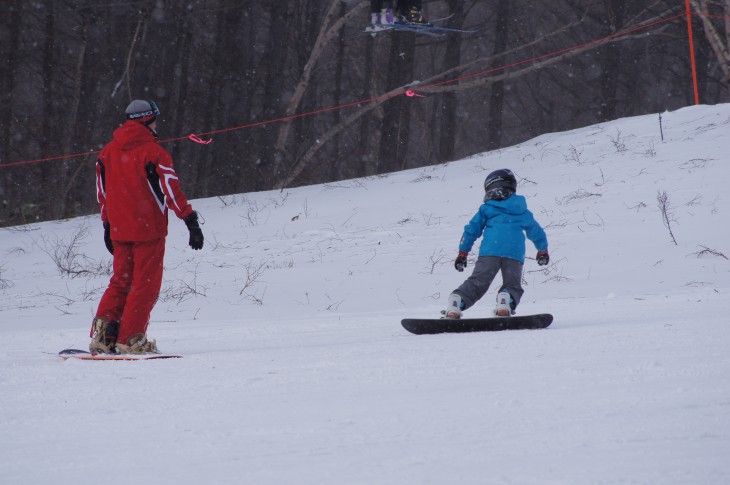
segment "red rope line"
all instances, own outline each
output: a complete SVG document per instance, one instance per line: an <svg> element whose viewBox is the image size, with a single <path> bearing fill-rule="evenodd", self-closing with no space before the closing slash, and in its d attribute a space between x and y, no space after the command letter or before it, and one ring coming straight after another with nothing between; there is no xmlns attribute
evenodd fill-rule
<svg viewBox="0 0 730 485"><path fill-rule="evenodd" d="M74 154L58 156L51 157L10 163L6 164L0 164L0 168L18 166L41 162L57 160L64 159L68 159L90 155L100 153L101 150L94 150L96 151L83 152Z"/></svg>
<svg viewBox="0 0 730 485"><path fill-rule="evenodd" d="M400 92L396 93L383 95L369 99L356 101L336 106L329 107L308 112L286 116L278 118L232 127L206 132L196 133L197 136L206 136L251 128L273 124L316 115L345 108L374 102L387 99L401 95L403 93ZM158 143L163 143L188 139L190 135L162 140Z"/></svg>
<svg viewBox="0 0 730 485"><path fill-rule="evenodd" d="M626 35L685 17L685 12L668 18L658 20L649 24L632 28L604 37L553 52L490 69L423 86L406 88L399 92L377 96L366 100L361 100L302 113L216 130L161 140L159 143L165 143L190 139L196 140L190 137L208 136L284 122L334 111L360 105L367 104L396 97L409 92L415 94L415 90L422 91L428 88L442 86L500 71L563 54L615 38L621 37ZM101 149L80 153L29 160L5 164L0 164L0 169L4 168L56 160L80 157L100 153Z"/></svg>
<svg viewBox="0 0 730 485"><path fill-rule="evenodd" d="M610 39L620 37L664 23L684 17L684 13L664 19L661 19L646 25L632 28L611 35L559 50L554 52L541 55L502 66L486 70L426 86L420 87L417 89L423 89L455 83L469 78L478 77L503 70L552 57L554 57L598 43L604 42Z"/></svg>
<svg viewBox="0 0 730 485"><path fill-rule="evenodd" d="M706 17L715 19L726 20L730 20L730 16L711 14L705 14L698 12L692 12L692 15L694 15L702 17Z"/></svg>

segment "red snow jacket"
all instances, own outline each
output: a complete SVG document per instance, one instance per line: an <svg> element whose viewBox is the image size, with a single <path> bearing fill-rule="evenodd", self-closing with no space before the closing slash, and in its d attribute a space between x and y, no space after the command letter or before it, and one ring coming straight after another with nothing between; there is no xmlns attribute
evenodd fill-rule
<svg viewBox="0 0 730 485"><path fill-rule="evenodd" d="M96 167L97 197L100 205L102 222L110 222L112 240L123 241L147 241L166 237L168 207L173 209L178 218L183 218L191 214L193 210L180 187L170 154L158 145L153 131L137 121L130 120L114 131L113 140L104 147L100 153Z"/></svg>

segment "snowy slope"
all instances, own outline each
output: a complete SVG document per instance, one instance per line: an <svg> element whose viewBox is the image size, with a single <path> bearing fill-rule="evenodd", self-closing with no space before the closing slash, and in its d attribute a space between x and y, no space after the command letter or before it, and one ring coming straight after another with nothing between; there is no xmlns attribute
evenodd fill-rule
<svg viewBox="0 0 730 485"><path fill-rule="evenodd" d="M138 483L309 483L730 484L730 340L727 329L730 306L730 199L727 195L730 105L692 107L662 115L663 142L657 115L643 116L541 137L513 147L434 167L319 186L193 201L205 220L205 250L190 251L184 224L171 219L164 286L148 332L163 351L185 355L182 360L139 362L61 362L54 353L66 347L85 348L92 316L107 282L110 259L104 247L98 216L0 230L0 482L17 484ZM448 294L468 275L452 269L461 230L480 204L484 177L493 169L513 168L530 207L548 233L552 263L545 271L528 258L521 314L551 312L556 320L548 330L431 336L411 336L398 325L402 317L437 316ZM466 316L489 315L499 281ZM665 192L669 201L669 228L665 227L656 197Z"/></svg>

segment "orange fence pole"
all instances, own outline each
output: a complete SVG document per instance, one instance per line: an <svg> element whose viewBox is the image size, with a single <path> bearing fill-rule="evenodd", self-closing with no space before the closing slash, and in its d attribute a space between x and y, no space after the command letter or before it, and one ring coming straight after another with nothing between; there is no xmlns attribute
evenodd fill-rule
<svg viewBox="0 0 730 485"><path fill-rule="evenodd" d="M694 44L691 14L690 0L686 0L686 13L688 30L690 57L693 84L695 105L699 105L699 99L696 64Z"/></svg>

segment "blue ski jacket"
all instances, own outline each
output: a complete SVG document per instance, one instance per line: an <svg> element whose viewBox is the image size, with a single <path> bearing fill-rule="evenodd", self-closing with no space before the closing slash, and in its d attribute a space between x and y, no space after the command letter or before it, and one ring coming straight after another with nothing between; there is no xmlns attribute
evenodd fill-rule
<svg viewBox="0 0 730 485"><path fill-rule="evenodd" d="M538 251L548 249L548 243L546 234L527 207L526 199L520 195L514 194L504 200L489 200L482 204L476 214L466 226L459 247L459 251L470 252L475 241L483 234L483 239L480 247L479 256L492 256L510 258L524 263L525 253L525 234L533 243Z"/></svg>

